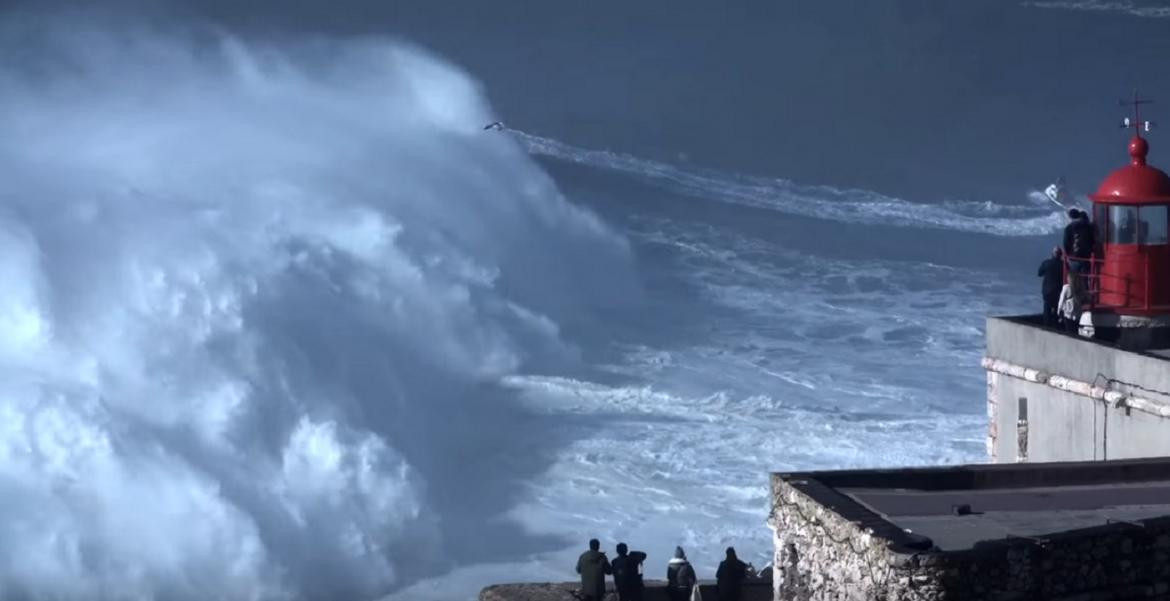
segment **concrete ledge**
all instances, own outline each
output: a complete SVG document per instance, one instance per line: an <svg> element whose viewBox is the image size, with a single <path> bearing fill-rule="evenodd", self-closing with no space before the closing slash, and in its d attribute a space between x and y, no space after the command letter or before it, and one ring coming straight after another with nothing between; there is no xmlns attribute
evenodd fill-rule
<svg viewBox="0 0 1170 601"><path fill-rule="evenodd" d="M482 590L479 596L479 601L578 601L580 586L576 581L562 583L524 583L492 585ZM741 601L770 601L773 596L772 582L755 580L744 583ZM669 601L664 581L647 581L642 601ZM700 581L700 594L705 601L717 600L718 596L713 581ZM617 596L612 587L612 583L607 583L607 595L603 601L617 601Z"/></svg>
<svg viewBox="0 0 1170 601"><path fill-rule="evenodd" d="M1160 353L1127 350L1098 340L1090 339L1043 327L1035 316L1017 316L1013 317L989 317L986 322L987 336L986 356L1022 367L1035 377L1057 374L1075 381L1091 383L1090 388L1102 382L1112 390L1170 404L1170 356ZM1024 373L1005 373L1018 378L1032 381Z"/></svg>
<svg viewBox="0 0 1170 601"><path fill-rule="evenodd" d="M1170 417L1170 405L1160 401L1126 394L1122 392L1103 388L1090 383L1065 376L1052 374L1018 365L1000 359L985 357L981 363L986 370L1011 377L1047 386L1096 400L1101 400L1115 407L1126 407L1164 418Z"/></svg>
<svg viewBox="0 0 1170 601"><path fill-rule="evenodd" d="M814 480L825 486L836 488L899 488L925 490L975 490L993 488L1007 489L1058 486L1078 486L1170 480L1170 457L1144 458L1104 461L1050 462L1019 464L975 464L955 466L927 466L923 467L778 473L773 473L773 480L793 481L788 486L799 485Z"/></svg>

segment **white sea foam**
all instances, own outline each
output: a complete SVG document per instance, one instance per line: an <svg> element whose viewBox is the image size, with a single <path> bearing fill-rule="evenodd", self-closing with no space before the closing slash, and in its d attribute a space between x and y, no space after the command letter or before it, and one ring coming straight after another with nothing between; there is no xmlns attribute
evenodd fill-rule
<svg viewBox="0 0 1170 601"><path fill-rule="evenodd" d="M536 412L579 433L569 445L556 451L552 468L524 483L527 494L510 513L536 535L565 535L579 544L594 536L611 545L621 540L651 555L646 574L660 579L674 545L684 545L703 578L712 576L722 548L732 545L758 566L769 559L770 534L763 521L768 512L767 475L770 471L973 462L983 460L985 416L982 400L985 382L978 365L982 344L982 318L987 312L1016 311L1029 297L989 271L907 261L826 258L786 248L782 242L664 215L634 217L629 234L639 254L669 257L654 265L658 276L686 284L685 294L671 288L670 314L646 326L672 330L660 346L635 337L604 369L619 377L619 382L562 375L513 374L503 379ZM578 548L534 552L525 561L462 567L443 579L429 580L392 597L393 601L445 599L455 580L569 579Z"/></svg>
<svg viewBox="0 0 1170 601"><path fill-rule="evenodd" d="M555 467L527 484L532 496L512 512L535 533L572 533L578 542L596 536L610 544L621 540L651 554L647 573L658 579L675 544L685 546L703 578L712 576L722 548L731 544L758 566L768 559L770 537L762 521L768 512L767 474L772 471L972 462L983 460L983 377L978 365L982 342L981 321L987 311L1015 311L1028 297L988 272L924 263L872 260L829 259L784 248L782 242L749 237L734 231L658 216L636 219L631 235L638 248L668 250L671 258L657 269L673 271L697 290L706 310L693 338L682 336L666 348L633 343L608 369L630 379L619 385L563 376L512 375L505 379L533 408L565 423L576 421L588 431L557 454ZM577 549L532 555L532 564L506 564L495 573L497 581L518 570L537 575L572 565ZM440 583L409 590L420 599L442 599ZM483 567L456 571L454 578L474 577Z"/></svg>
<svg viewBox="0 0 1170 601"><path fill-rule="evenodd" d="M850 420L852 411L816 405L833 402L820 393L795 404L766 395L740 396L722 392L698 397L672 393L656 387L609 387L564 378L514 377L509 384L525 391L533 406L557 415L593 414L608 425L558 453L557 468L532 483L533 499L520 505L514 512L536 532L573 532L580 541L596 535L606 541L625 541L651 555L648 573L659 579L674 545L686 546L702 577L711 577L724 547L734 544L744 557L761 566L768 558L769 533L763 523L768 510L767 473L780 470L962 462L968 460L982 444L980 428L985 416L974 414L954 414L906 409L900 414ZM572 552L540 556L541 564L571 566Z"/></svg>
<svg viewBox="0 0 1170 601"><path fill-rule="evenodd" d="M1054 232L1064 223L1061 212L1029 205L1009 205L986 202L952 201L936 204L915 203L870 191L798 184L784 179L756 177L683 167L645 159L618 152L582 148L553 139L513 130L513 134L531 154L622 173L657 183L677 193L708 200L777 211L788 214L846 222L953 230L1005 236L1034 236Z"/></svg>
<svg viewBox="0 0 1170 601"><path fill-rule="evenodd" d="M1101 0L1031 0L1022 3L1022 5L1040 8L1100 12L1112 12L1145 18L1170 18L1170 6L1157 2L1144 2Z"/></svg>
<svg viewBox="0 0 1170 601"><path fill-rule="evenodd" d="M880 383L841 377L842 372L883 373L886 379L913 372L903 369L910 353L923 386L905 388L929 394L932 370L969 381L974 390L981 388L977 366L982 349L982 321L985 314L1026 310L1029 296L992 272L920 262L819 257L785 248L780 241L746 237L703 224L681 224L665 219L643 219L635 236L646 243L674 249L679 263L699 292L719 305L737 310L732 316L721 320L708 339L712 352L731 347L745 367L801 387L811 387L810 379L820 380L821 385L856 394L874 390ZM669 361L643 364L643 368L657 371L678 369L676 356ZM970 370L954 369L966 365Z"/></svg>

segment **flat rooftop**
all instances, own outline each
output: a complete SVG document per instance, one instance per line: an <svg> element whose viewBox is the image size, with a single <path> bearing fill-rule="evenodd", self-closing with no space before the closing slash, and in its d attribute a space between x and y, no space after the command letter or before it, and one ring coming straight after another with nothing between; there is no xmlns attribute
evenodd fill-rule
<svg viewBox="0 0 1170 601"><path fill-rule="evenodd" d="M1075 332L1069 332L1057 327L1045 326L1043 316L1038 314L994 316L991 319L997 319L1021 325L1029 326L1045 332L1058 335L1112 349L1157 358L1163 360L1170 360L1170 348L1156 348L1136 349L1128 348L1117 343L1117 341L1105 338L1090 338L1081 336Z"/></svg>
<svg viewBox="0 0 1170 601"><path fill-rule="evenodd" d="M1170 458L1056 463L971 465L950 467L794 473L774 475L825 506L898 545L923 550L923 535L940 551L968 550L983 542L1023 538L1042 540L1057 535L1066 535L1090 529L1142 527L1144 519L1170 518ZM965 505L970 507L970 514L955 513L955 507Z"/></svg>
<svg viewBox="0 0 1170 601"><path fill-rule="evenodd" d="M846 489L842 492L898 526L929 538L943 551L971 548L979 541L1017 537L1041 538L1046 534L1092 527L1119 521L1132 521L1170 515L1170 481L1131 485L1105 485L1074 487L1042 487L1012 490L935 491L867 489ZM972 514L955 515L951 508L963 504L970 505Z"/></svg>

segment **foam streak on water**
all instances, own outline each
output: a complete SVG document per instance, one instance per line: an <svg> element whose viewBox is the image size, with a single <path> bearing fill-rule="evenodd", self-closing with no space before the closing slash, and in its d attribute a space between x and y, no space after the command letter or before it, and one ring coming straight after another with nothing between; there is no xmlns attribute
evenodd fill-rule
<svg viewBox="0 0 1170 601"><path fill-rule="evenodd" d="M1061 213L1042 205L1005 205L982 202L953 202L934 205L916 203L870 191L798 184L784 179L756 177L707 170L686 168L611 151L580 148L560 141L514 130L513 134L531 154L635 176L663 185L673 191L700 199L778 211L782 213L844 222L942 229L991 234L1001 236L1031 236L1051 233L1063 224Z"/></svg>
<svg viewBox="0 0 1170 601"><path fill-rule="evenodd" d="M1170 18L1170 7L1158 0L1142 2L1102 0L1030 0L1022 3L1023 6L1029 6L1039 8L1099 12L1115 12L1130 16L1146 18Z"/></svg>

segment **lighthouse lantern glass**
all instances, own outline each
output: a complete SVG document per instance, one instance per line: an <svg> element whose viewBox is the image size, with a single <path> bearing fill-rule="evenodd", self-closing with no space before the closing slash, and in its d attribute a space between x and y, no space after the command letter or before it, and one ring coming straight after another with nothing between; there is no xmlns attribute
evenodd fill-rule
<svg viewBox="0 0 1170 601"><path fill-rule="evenodd" d="M1168 243L1168 236L1167 205L1152 205L1150 206L1142 206L1139 210L1140 231L1143 233L1141 243L1145 245L1164 245Z"/></svg>
<svg viewBox="0 0 1170 601"><path fill-rule="evenodd" d="M1109 206L1108 231L1107 242L1111 244L1137 244L1137 208L1133 206L1119 205Z"/></svg>

